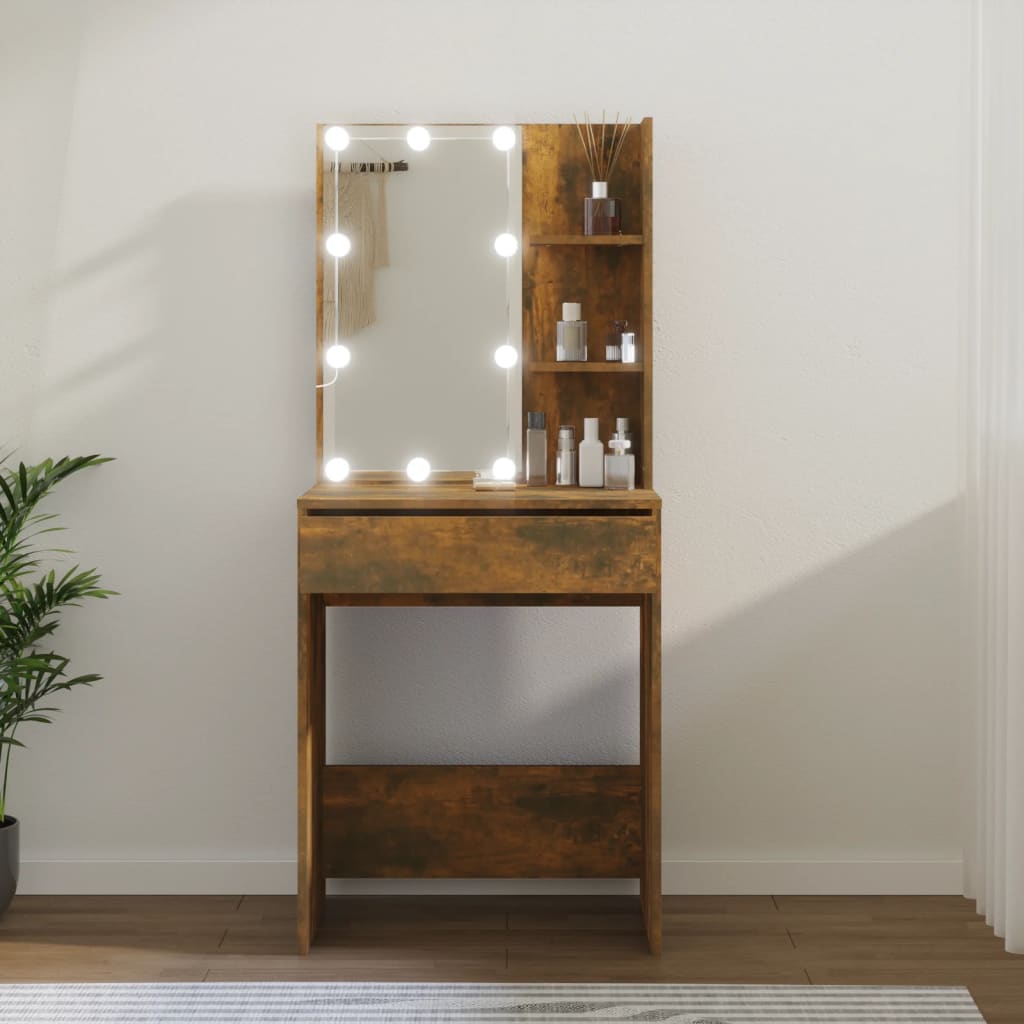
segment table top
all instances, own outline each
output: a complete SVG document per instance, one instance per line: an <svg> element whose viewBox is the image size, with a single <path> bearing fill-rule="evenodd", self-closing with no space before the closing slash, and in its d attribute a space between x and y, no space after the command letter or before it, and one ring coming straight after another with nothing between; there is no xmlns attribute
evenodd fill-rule
<svg viewBox="0 0 1024 1024"><path fill-rule="evenodd" d="M653 510L661 507L661 497L652 490L608 490L601 488L519 486L513 490L474 490L470 483L462 483L346 482L340 484L322 483L315 485L297 500L301 512L362 509L371 510L406 509L463 509L477 511L496 510L576 510L597 513L605 510L627 514L630 510Z"/></svg>

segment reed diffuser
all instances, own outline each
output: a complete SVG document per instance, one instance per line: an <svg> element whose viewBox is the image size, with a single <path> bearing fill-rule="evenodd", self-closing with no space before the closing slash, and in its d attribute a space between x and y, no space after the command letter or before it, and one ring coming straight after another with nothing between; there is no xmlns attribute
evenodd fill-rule
<svg viewBox="0 0 1024 1024"><path fill-rule="evenodd" d="M598 126L592 125L589 115L585 114L583 126L574 118L580 141L584 151L592 177L591 196L584 198L584 235L605 235L621 233L621 200L608 196L608 183L615 169L631 123L628 118L620 124L618 113L614 125L608 126L602 110L602 123Z"/></svg>

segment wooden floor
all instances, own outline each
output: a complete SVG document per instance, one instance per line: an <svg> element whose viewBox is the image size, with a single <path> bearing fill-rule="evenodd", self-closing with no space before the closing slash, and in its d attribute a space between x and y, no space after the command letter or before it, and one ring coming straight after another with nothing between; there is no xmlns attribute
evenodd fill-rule
<svg viewBox="0 0 1024 1024"><path fill-rule="evenodd" d="M1009 956L966 899L951 897L669 897L665 898L665 953L659 960L647 954L637 900L624 897L350 898L330 900L320 942L308 958L294 955L295 899L287 897L18 897L0 925L0 982L83 981L392 980L429 981L600 981L786 984L967 985L990 1024L1024 1024L1024 957Z"/></svg>

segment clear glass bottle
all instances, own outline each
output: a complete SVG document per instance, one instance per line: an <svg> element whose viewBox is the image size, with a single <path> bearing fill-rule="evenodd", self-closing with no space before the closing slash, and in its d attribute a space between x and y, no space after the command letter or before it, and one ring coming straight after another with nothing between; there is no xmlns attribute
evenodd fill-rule
<svg viewBox="0 0 1024 1024"><path fill-rule="evenodd" d="M556 361L587 361L587 322L582 320L581 304L576 302L563 302L562 307L562 320L557 323L557 336Z"/></svg>
<svg viewBox="0 0 1024 1024"><path fill-rule="evenodd" d="M608 445L612 453L605 456L605 481L604 485L606 489L620 489L631 490L635 489L635 458L633 454L629 454L630 442L625 436L625 432L617 428ZM616 422L621 425L621 419Z"/></svg>
<svg viewBox="0 0 1024 1024"><path fill-rule="evenodd" d="M575 485L577 481L575 431L574 427L569 425L561 425L559 429L556 456L556 475L555 484L559 486Z"/></svg>
<svg viewBox="0 0 1024 1024"><path fill-rule="evenodd" d="M525 481L527 485L544 486L548 483L546 458L547 454L547 437L545 412L528 412L525 440Z"/></svg>
<svg viewBox="0 0 1024 1024"><path fill-rule="evenodd" d="M623 362L622 337L628 325L628 321L624 320L614 320L612 324L611 328L607 337L606 348L606 362Z"/></svg>

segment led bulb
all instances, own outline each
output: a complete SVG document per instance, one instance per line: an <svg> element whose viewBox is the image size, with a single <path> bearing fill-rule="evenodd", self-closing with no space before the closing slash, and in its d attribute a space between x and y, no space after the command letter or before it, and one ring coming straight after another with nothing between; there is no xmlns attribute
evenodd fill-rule
<svg viewBox="0 0 1024 1024"><path fill-rule="evenodd" d="M345 129L339 126L334 126L326 130L324 137L324 142L329 148L335 152L341 151L347 148L350 142L350 135Z"/></svg>
<svg viewBox="0 0 1024 1024"><path fill-rule="evenodd" d="M502 233L494 240L494 248L499 256L510 257L514 255L518 249L518 241L512 234L506 233Z"/></svg>
<svg viewBox="0 0 1024 1024"><path fill-rule="evenodd" d="M408 478L414 482L420 482L425 481L429 476L432 469L428 460L422 457L415 457L408 463L406 471Z"/></svg>
<svg viewBox="0 0 1024 1024"><path fill-rule="evenodd" d="M347 366L351 360L351 352L345 345L339 344L333 344L327 350L325 354L325 359L328 365L335 369L341 369Z"/></svg>
<svg viewBox="0 0 1024 1024"><path fill-rule="evenodd" d="M330 481L335 482L342 482L348 477L350 470L349 463L344 458L338 457L334 457L327 462L325 466L325 474Z"/></svg>
<svg viewBox="0 0 1024 1024"><path fill-rule="evenodd" d="M492 141L495 147L501 151L507 151L512 149L516 143L516 135L513 128L506 126L502 126L495 129L492 135Z"/></svg>
<svg viewBox="0 0 1024 1024"><path fill-rule="evenodd" d="M351 251L351 242L347 235L336 231L327 237L325 245L329 254L337 258L345 257Z"/></svg>
<svg viewBox="0 0 1024 1024"><path fill-rule="evenodd" d="M511 458L505 457L500 457L493 463L492 472L493 477L498 480L510 480L514 479L516 472L516 467L515 463Z"/></svg>
<svg viewBox="0 0 1024 1024"><path fill-rule="evenodd" d="M515 348L509 344L503 344L497 348L494 354L494 359L497 365L501 368L507 369L515 366L518 360L518 354Z"/></svg>
<svg viewBox="0 0 1024 1024"><path fill-rule="evenodd" d="M422 151L427 149L431 142L431 136L429 132L425 127L420 126L416 126L409 129L406 136L407 144L415 151Z"/></svg>

